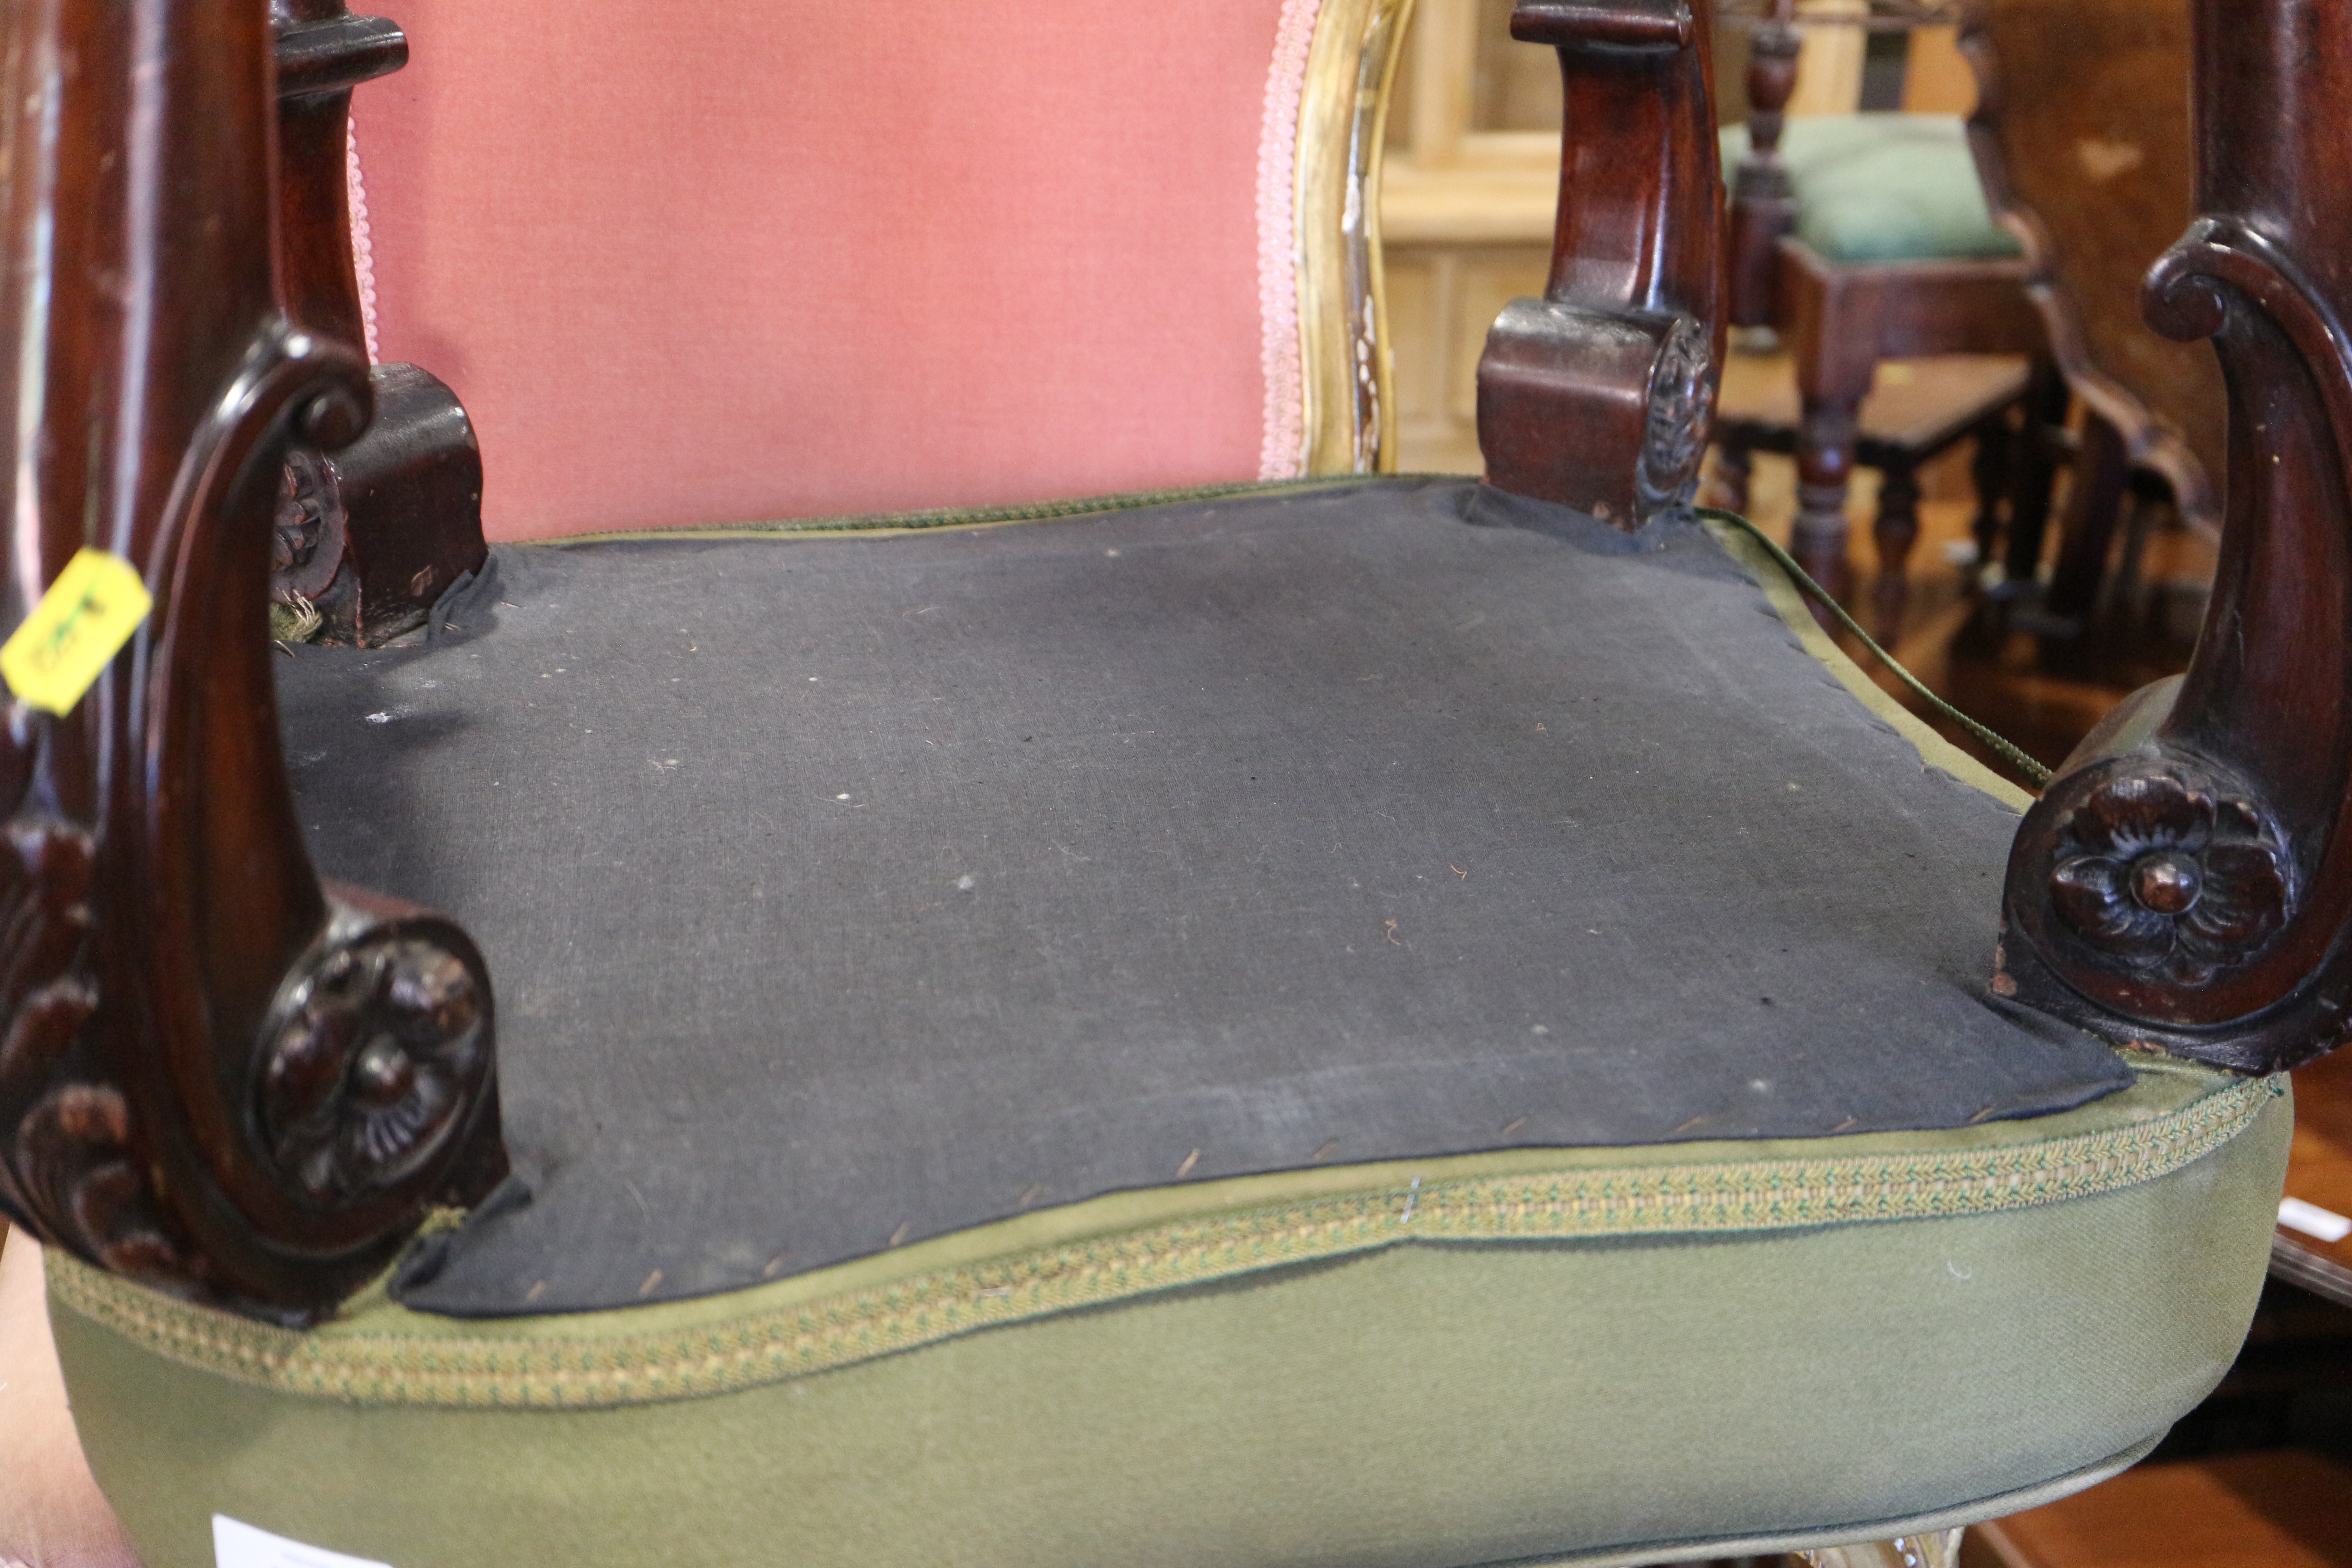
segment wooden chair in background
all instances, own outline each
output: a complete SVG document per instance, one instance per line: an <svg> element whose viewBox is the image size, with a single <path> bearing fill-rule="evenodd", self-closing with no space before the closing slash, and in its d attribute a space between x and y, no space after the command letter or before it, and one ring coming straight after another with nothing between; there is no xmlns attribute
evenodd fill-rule
<svg viewBox="0 0 2352 1568"><path fill-rule="evenodd" d="M1740 437L1769 430L1769 448L1795 450L1799 496L1791 551L1814 576L1842 595L1847 590L1847 489L1863 444L1887 478L1874 531L1881 565L1871 595L1881 632L1891 636L1901 625L1909 553L1918 533L1911 469L1958 434L1983 433L1996 448L1977 466L1981 509L2011 509L2037 533L2051 477L2039 430L2063 411L2042 327L2026 300L2028 276L2013 238L1991 220L1958 116L1966 96L1939 79L1930 102L1944 111L1786 115L1800 73L1799 7L1790 0L1765 0L1748 35L1747 127L1727 148L1731 169L1731 320L1739 326L1771 326L1793 359L1799 407L1794 421L1769 393L1733 426L1727 478L1735 505L1741 498ZM1919 37L1945 55L1957 16L1949 6L1885 1L1807 18L1808 28L1848 30L1848 38ZM1954 354L2020 356L2035 368L2021 374L1984 364L1933 367L1888 410L1864 412L1882 361ZM2013 446L2001 438L2014 419L2021 437Z"/></svg>
<svg viewBox="0 0 2352 1568"><path fill-rule="evenodd" d="M2027 465L2021 443L2040 437L2039 423L2031 416L2035 379L2029 363L2011 355L1945 354L1912 362L1885 362L1874 367L1874 386L1856 408L1853 462L1881 474L1872 532L1878 563L1869 588L1869 621L1884 644L1892 647L1903 631L1909 599L1908 562L1919 535L1920 469L1964 442L1971 443L1976 513L1972 530L1979 559L1989 559L2019 511L2048 504L2049 464ZM1733 510L1748 510L1754 453L1797 454L1803 420L1801 394L1785 359L1734 353L1725 366L1723 404L1716 426L1715 500Z"/></svg>
<svg viewBox="0 0 2352 1568"><path fill-rule="evenodd" d="M255 0L153 0L138 32L100 0L0 14L11 141L0 388L11 411L9 594L33 654L10 657L0 1203L40 1240L79 1440L149 1568L197 1568L247 1529L402 1568L481 1561L1178 1563L1627 1561L1805 1550L1832 1563L1948 1564L1958 1526L2084 1487L2133 1462L2228 1364L2259 1290L2290 1128L2269 1073L2340 1044L2351 889L2345 407L2342 343L2307 330L2348 288L2277 285L2336 256L2352 202L2346 115L2352 100L2352 15L2294 0L2204 1L2202 228L2170 254L2159 302L2271 399L2240 424L2218 624L2189 680L2140 692L2036 800L1940 746L1839 656L1763 545L1690 516L1723 351L1721 208L1706 12L1674 0L1519 0L1515 34L1556 51L1566 86L1562 196L1545 292L1505 308L1477 380L1486 484L1383 479L1377 234L1368 214L1395 5L1233 3L1149 34L1093 6L939 9L955 47L920 52L826 5L776 6L714 76L704 17L608 0L418 1L416 73L364 115L383 345L446 376L480 436L490 559L407 647L273 651L263 621L284 458L348 447L377 395L360 346L290 321L275 250L268 36ZM555 151L516 181L512 124Z"/></svg>

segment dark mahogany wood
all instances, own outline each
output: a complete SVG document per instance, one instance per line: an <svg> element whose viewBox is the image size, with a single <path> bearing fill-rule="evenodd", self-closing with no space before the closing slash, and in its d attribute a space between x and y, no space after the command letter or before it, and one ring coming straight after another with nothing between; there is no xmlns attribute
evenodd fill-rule
<svg viewBox="0 0 2352 1568"><path fill-rule="evenodd" d="M1785 108L1797 80L1801 37L1793 23L1795 0L1770 0L1749 36L1746 86L1748 102L1749 148L1734 171L1729 227L1729 320L1738 326L1768 325L1772 321L1778 244L1796 225L1797 205L1790 174L1777 150L1785 121Z"/></svg>
<svg viewBox="0 0 2352 1568"><path fill-rule="evenodd" d="M274 598L319 616L318 640L374 646L422 626L437 597L488 557L480 521L481 461L470 423L455 392L417 366L396 364L374 368L376 416L361 439L337 451L296 451L281 474L272 564ZM279 174L278 197L282 296L291 320L321 337L357 346L364 340L363 308L353 254L348 174L351 96L353 86L403 68L409 44L397 25L383 17L352 16L342 0L270 0L278 73Z"/></svg>
<svg viewBox="0 0 2352 1568"><path fill-rule="evenodd" d="M2011 417L2030 405L2036 390L2030 374L1987 374L1979 361L1927 360L1917 364L1902 388L1879 387L1859 405L1856 464L1880 471L1883 480L1874 533L1879 559L1869 604L1874 632L1891 647L1900 634L1908 605L1907 561L1918 535L1919 469L1925 463L1966 439L1975 442L1974 475L1979 507L1974 531L1988 552L2002 529L2002 509L2024 510ZM1796 450L1800 412L1792 385L1787 397L1763 395L1732 377L1740 362L1736 354L1727 370L1715 430L1717 504L1745 513L1753 451L1791 454ZM2036 476L2046 497L2047 469Z"/></svg>
<svg viewBox="0 0 2352 1568"><path fill-rule="evenodd" d="M502 1173L492 1058L491 996L479 953L446 920L317 880L295 820L278 746L266 617L274 502L289 447L342 448L366 426L375 394L357 351L290 318L277 296L270 35L258 0L148 0L136 28L107 0L30 0L0 12L6 254L0 279L0 385L16 448L6 472L9 619L18 620L82 547L131 562L155 598L147 622L62 719L16 703L1 739L0 1207L46 1242L165 1289L291 1321L322 1312L387 1264L433 1203L475 1199Z"/></svg>
<svg viewBox="0 0 2352 1568"><path fill-rule="evenodd" d="M1979 107L1969 130L1990 200L2025 246L2033 297L2071 391L2086 411L2083 458L2047 590L2033 582L2043 543L2039 531L2012 531L2007 597L2029 603L2031 614L2014 621L2043 637L2078 635L2092 624L2129 472L2160 476L2183 520L2208 533L2221 525L2216 482L2225 462L2221 368L2201 344L2171 342L2149 331L2140 308L2145 259L2161 251L2190 217L2192 171L2187 84L2190 74L2189 0L1971 0L1961 38L1980 82Z"/></svg>
<svg viewBox="0 0 2352 1568"><path fill-rule="evenodd" d="M1521 0L1513 13L1513 37L1558 48L1565 84L1562 183L1552 267L1545 299L1513 300L1491 331L1477 373L1478 430L1489 480L1500 488L1575 507L1629 531L1690 504L1704 452L1723 352L1720 173L1712 105L1712 48L1708 7L1678 0Z"/></svg>
<svg viewBox="0 0 2352 1568"><path fill-rule="evenodd" d="M155 596L153 614L64 718L15 704L0 739L0 1208L47 1242L158 1286L289 1321L314 1318L384 1267L432 1204L477 1202L501 1175L489 981L475 946L446 919L316 879L294 817L277 734L266 621L274 505L290 452L348 453L383 388L351 346L290 315L276 287L272 58L259 0L146 0L138 29L108 0L26 0L0 13L0 131L6 251L0 276L0 387L9 416L7 604L18 622L79 548L129 561ZM2112 1036L2254 1070L2309 1057L2341 1041L2352 996L2352 6L2315 0L2198 0L2201 218L2149 279L2150 314L2176 336L2217 336L2231 396L2228 527L2211 616L2189 676L2143 691L2096 732L2026 817L2011 864L1995 989ZM1512 307L1483 367L1482 426L1497 480L1636 526L1686 498L1719 363L1719 220L1704 11L1629 3L1522 5L1517 26L1561 51L1570 102L1559 247L1547 299Z"/></svg>
<svg viewBox="0 0 2352 1568"><path fill-rule="evenodd" d="M2197 0L2194 12L2198 219L2147 278L2149 321L2176 339L2213 338L2228 395L2226 510L2220 569L2207 621L2188 674L2137 692L2085 740L2025 819L2011 861L1996 990L2113 1037L2247 1070L2269 1070L2326 1052L2351 1033L2352 798L2352 342L2343 322L2352 301L2352 7L2319 0Z"/></svg>
<svg viewBox="0 0 2352 1568"><path fill-rule="evenodd" d="M1790 551L1811 575L1843 597L1848 587L1846 499L1855 461L1860 403L1869 392L1880 360L1951 353L2047 354L2043 327L2027 295L2024 264L2008 260L1928 260L1864 264L1830 262L1795 237L1782 238L1777 251L1775 321L1797 366L1803 408L1797 443L1798 505Z"/></svg>
<svg viewBox="0 0 2352 1568"><path fill-rule="evenodd" d="M2056 355L2080 399L2120 435L2131 462L2162 475L2192 524L2219 527L2217 484L2225 463L2221 368L2201 344L2175 342L2150 331L2141 311L2140 286L2147 261L2171 243L2190 218L2193 178L2188 87L2190 74L2190 0L1971 0L1961 39L1980 86L1970 133L1990 202L2022 243Z"/></svg>
<svg viewBox="0 0 2352 1568"><path fill-rule="evenodd" d="M311 331L351 345L364 341L363 312L352 244L348 172L350 96L354 86L400 69L408 62L409 42L396 24L383 17L352 16L342 0L272 0L271 12L278 67L280 175L278 189L282 290L288 314Z"/></svg>

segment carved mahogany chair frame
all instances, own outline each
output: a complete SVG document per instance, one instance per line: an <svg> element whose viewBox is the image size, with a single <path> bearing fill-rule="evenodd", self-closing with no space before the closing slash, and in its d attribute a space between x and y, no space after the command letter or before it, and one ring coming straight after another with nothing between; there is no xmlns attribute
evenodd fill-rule
<svg viewBox="0 0 2352 1568"><path fill-rule="evenodd" d="M2220 579L2191 669L2128 698L2069 758L2019 829L1991 987L2133 1048L2159 1049L2244 1071L2276 1071L2341 1044L2351 974L2352 835L2342 832L2352 779L2352 651L2347 458L2352 458L2352 345L2338 320L2340 227L2352 220L2352 133L2333 109L2352 98L2352 15L2319 0L2270 0L2251 8L2198 0L2195 75L2199 219L2147 279L2148 321L2170 337L2213 339L2230 387L2231 479ZM1648 387L1638 462L1646 475L1689 448L1686 410L1708 398L1712 371L1690 368L1717 287L1703 259L1711 223L1671 227L1709 159L1668 131L1665 177L1646 194L1680 247L1613 259L1653 231L1615 204L1601 174L1638 112L1615 99L1638 47L1674 37L1668 25L1632 7L1521 4L1514 36L1562 45L1570 93L1559 231L1548 300L1517 303L1498 322L1480 370L1481 425L1492 482L1639 524L1654 508L1625 509L1587 475L1622 470L1634 424L1575 417L1590 406L1638 407L1631 384ZM1920 315L1928 324L1979 310L2037 342L2042 326L2018 289L2022 271L1952 290ZM1620 374L1592 342L1594 316L1616 318L1612 350L1633 326L1652 344L1644 381ZM1644 100L1679 107L1701 83L1673 79ZM1686 300L1693 316L1666 327L1658 317Z"/></svg>
<svg viewBox="0 0 2352 1568"><path fill-rule="evenodd" d="M313 1321L383 1268L434 1207L477 1202L502 1173L490 982L473 942L449 920L316 877L290 800L275 717L266 611L281 466L296 447L348 452L384 402L342 319L301 316L272 236L273 66L260 5L149 0L146 29L109 29L100 0L33 0L7 28L7 306L0 338L16 447L8 472L10 613L20 621L85 548L131 563L155 607L79 700L51 712L17 700L0 754L8 796L0 1096L0 1207L48 1245L167 1289L283 1322ZM2200 219L2149 279L2150 317L2170 333L2215 337L2231 385L2230 516L2210 620L2189 674L2136 694L2085 742L2022 820L2011 858L1990 988L2118 1043L2260 1074L2310 1058L2342 1041L2352 994L2352 344L2341 323L2352 152L2352 8L2316 0L2197 0ZM1562 205L1547 296L1512 304L1492 332L1478 384L1491 482L1636 531L1688 505L1707 430L1724 331L1721 184L1710 120L1706 16L1678 0L1520 0L1514 36L1559 48L1568 88ZM405 1118L398 1140L373 1137L387 1106Z"/></svg>

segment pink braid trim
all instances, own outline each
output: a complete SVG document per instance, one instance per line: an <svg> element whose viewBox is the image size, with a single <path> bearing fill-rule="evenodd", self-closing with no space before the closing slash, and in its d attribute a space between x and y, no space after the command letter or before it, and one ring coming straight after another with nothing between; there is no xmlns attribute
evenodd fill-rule
<svg viewBox="0 0 2352 1568"><path fill-rule="evenodd" d="M352 255L363 328L365 351L371 365L380 363L378 334L377 295L373 265L372 237L355 128L347 121L347 183Z"/></svg>
<svg viewBox="0 0 2352 1568"><path fill-rule="evenodd" d="M1297 222L1296 193L1298 125L1304 85L1320 0L1284 0L1267 85L1257 175L1257 207L1263 364L1265 381L1265 431L1260 478L1290 478L1302 472L1305 440L1302 353L1297 294Z"/></svg>

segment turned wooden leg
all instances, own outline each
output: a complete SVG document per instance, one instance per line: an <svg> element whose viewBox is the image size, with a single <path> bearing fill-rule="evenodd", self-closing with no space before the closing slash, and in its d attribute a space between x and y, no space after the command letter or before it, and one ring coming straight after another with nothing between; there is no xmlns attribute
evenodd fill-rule
<svg viewBox="0 0 2352 1568"><path fill-rule="evenodd" d="M1979 572L1994 559L2000 534L2002 505L2011 498L2017 451L2007 409L1979 424L1975 432L1976 447L1971 470L1978 505L1971 530L1976 544L1976 566Z"/></svg>
<svg viewBox="0 0 2352 1568"><path fill-rule="evenodd" d="M2054 450L2064 424L2069 395L2063 374L2050 362L2037 362L2027 395L2022 427L2012 470L2008 547L2005 559L2005 584L2012 594L2028 590L2038 577L2055 474Z"/></svg>
<svg viewBox="0 0 2352 1568"><path fill-rule="evenodd" d="M1946 1531L1810 1551L1799 1554L1811 1568L1956 1568L1963 1530L1956 1529Z"/></svg>
<svg viewBox="0 0 2352 1568"><path fill-rule="evenodd" d="M1745 515L1748 509L1753 466L1753 454L1746 446L1725 443L1717 446L1710 504Z"/></svg>
<svg viewBox="0 0 2352 1568"><path fill-rule="evenodd" d="M1885 469L1873 533L1880 561L1873 591L1875 633L1882 645L1892 647L1899 637L1907 603L1907 563L1919 533L1917 505L1920 492L1916 469L1908 464L1890 464Z"/></svg>
<svg viewBox="0 0 2352 1568"><path fill-rule="evenodd" d="M2044 605L2051 618L2079 624L2095 606L2121 507L2128 468L2128 455L2123 437L2109 422L2094 412L2086 416L2062 531L2060 550Z"/></svg>
<svg viewBox="0 0 2352 1568"><path fill-rule="evenodd" d="M1844 508L1858 438L1857 396L1841 400L1805 398L1798 444L1798 510L1793 529L1791 552L1802 567L1832 595L1843 600L1850 585L1847 563L1848 527Z"/></svg>

